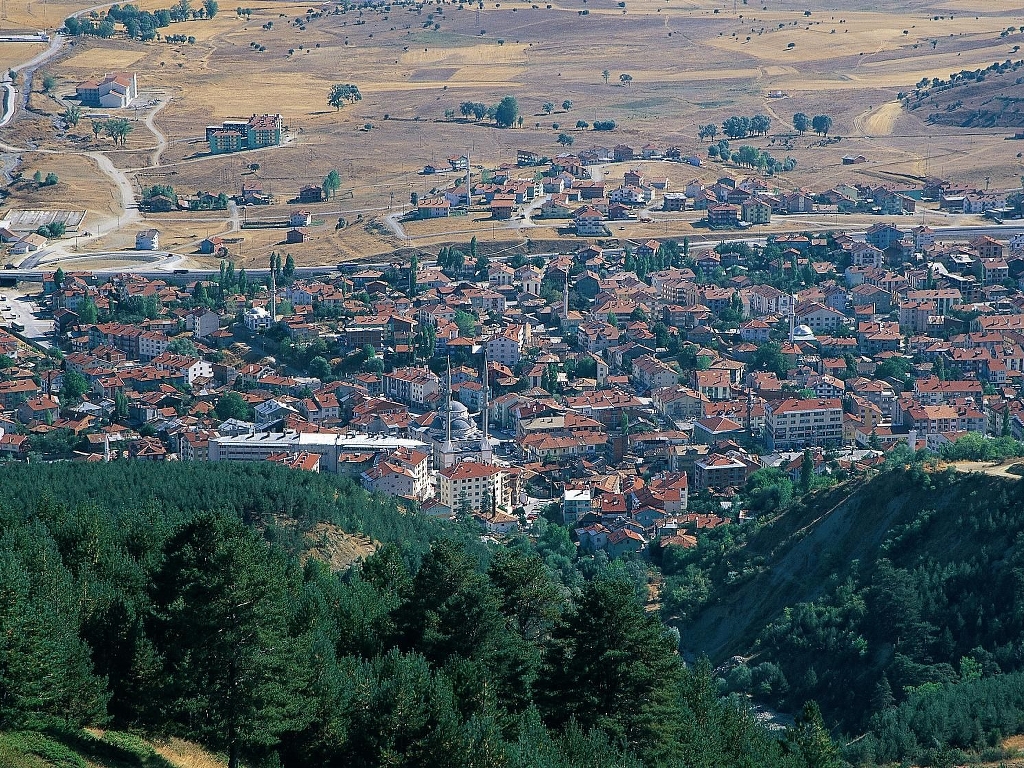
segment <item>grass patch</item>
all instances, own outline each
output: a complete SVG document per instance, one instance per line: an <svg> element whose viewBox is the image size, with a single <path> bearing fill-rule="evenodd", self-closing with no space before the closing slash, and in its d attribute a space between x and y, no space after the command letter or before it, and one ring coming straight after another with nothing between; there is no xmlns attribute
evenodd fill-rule
<svg viewBox="0 0 1024 768"><path fill-rule="evenodd" d="M0 765L4 768L88 768L91 764L103 768L174 768L173 764L157 753L149 743L135 734L117 731L107 731L98 735L85 731L70 733L45 733L21 731L0 734Z"/></svg>

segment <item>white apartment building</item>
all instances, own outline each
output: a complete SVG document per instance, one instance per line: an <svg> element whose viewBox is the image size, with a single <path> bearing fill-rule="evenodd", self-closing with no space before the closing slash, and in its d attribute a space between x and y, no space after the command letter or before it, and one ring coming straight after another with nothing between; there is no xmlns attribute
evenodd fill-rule
<svg viewBox="0 0 1024 768"><path fill-rule="evenodd" d="M471 461L463 461L439 471L441 504L457 513L465 505L470 513L492 511L484 508L486 499L492 499L495 509L511 509L507 479L502 468L494 465Z"/></svg>
<svg viewBox="0 0 1024 768"><path fill-rule="evenodd" d="M820 446L841 445L843 437L843 414L841 399L815 399L789 399L774 403L766 403L766 442L769 450L786 450L799 449L810 446Z"/></svg>

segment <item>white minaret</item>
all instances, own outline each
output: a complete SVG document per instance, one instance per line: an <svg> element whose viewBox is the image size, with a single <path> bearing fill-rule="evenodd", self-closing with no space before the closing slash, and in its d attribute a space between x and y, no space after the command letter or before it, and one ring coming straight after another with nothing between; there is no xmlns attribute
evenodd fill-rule
<svg viewBox="0 0 1024 768"><path fill-rule="evenodd" d="M491 446L489 440L489 379L486 346L485 344L484 349L483 382L482 428L482 436L480 448L480 456L482 461L486 462L490 462L492 458Z"/></svg>
<svg viewBox="0 0 1024 768"><path fill-rule="evenodd" d="M794 344L795 334L795 309L796 299L795 295L790 295L789 320L789 342Z"/></svg>
<svg viewBox="0 0 1024 768"><path fill-rule="evenodd" d="M105 463L109 463L111 459L110 447L109 440L109 434L104 434L104 457L103 459Z"/></svg>
<svg viewBox="0 0 1024 768"><path fill-rule="evenodd" d="M466 179L465 179L467 190L466 204L468 209L470 207L472 198L471 191L471 165L469 152L465 154L467 160Z"/></svg>
<svg viewBox="0 0 1024 768"><path fill-rule="evenodd" d="M275 260L272 255L270 265L270 294L269 299L272 324L276 324L276 277Z"/></svg>
<svg viewBox="0 0 1024 768"><path fill-rule="evenodd" d="M445 391L446 425L446 441L443 450L443 455L442 462L443 467L447 467L454 463L454 447L452 441L452 412L451 389L451 376L450 355L447 362L446 393Z"/></svg>

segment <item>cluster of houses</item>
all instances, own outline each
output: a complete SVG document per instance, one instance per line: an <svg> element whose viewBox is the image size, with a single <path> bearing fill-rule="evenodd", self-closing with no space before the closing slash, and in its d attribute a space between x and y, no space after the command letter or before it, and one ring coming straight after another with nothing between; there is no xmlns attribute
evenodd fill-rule
<svg viewBox="0 0 1024 768"><path fill-rule="evenodd" d="M25 459L38 436L64 429L80 438L76 456L83 461L128 460L263 461L350 477L372 491L406 498L427 515L476 517L488 535L501 536L522 527L529 498L560 502L562 519L580 546L617 555L641 552L654 541L692 547L700 531L744 516L742 488L755 471L773 466L797 479L809 455L816 473L867 471L896 444L939 451L970 433L1024 437L1024 293L1024 236L943 244L927 226L905 229L889 222L870 228L864 240L841 234L778 235L769 242L769 281L750 278L751 255L719 247L639 276L628 264L662 252L655 239L622 249L585 248L561 255L493 261L484 274L452 273L426 263L410 281L409 264L295 280L276 289L221 296L211 281L203 287L219 300L197 305L197 281L180 284L133 275L66 274L60 286L47 274L43 300L54 313L56 340L66 352L62 368L42 370L15 338L0 332L0 351L15 363L0 373L0 453ZM252 338L261 333L315 350L325 365L299 376L257 352ZM145 320L82 322L87 301L106 319L141 301L154 308ZM65 379L73 372L88 385L83 397L66 397ZM793 285L794 272L813 277L795 293L772 285Z"/></svg>
<svg viewBox="0 0 1024 768"><path fill-rule="evenodd" d="M596 162L633 160L635 152L627 146L619 146L612 150L593 150L587 153L559 155L553 159L542 158L530 152L519 151L517 161L492 170L480 181L474 182L466 155L448 159L452 170L467 174L442 192L418 199L414 216L420 219L442 218L465 213L471 203L486 206L495 220L510 220L529 207L536 219L563 224L578 236L600 236L610 234L606 222L639 218L641 212L653 205L659 194L664 194L670 185L667 178L649 178L641 170L631 169L625 173L622 183L616 186L592 178L587 166ZM537 179L533 169L541 163L546 167L542 178ZM658 152L657 160L665 156Z"/></svg>
<svg viewBox="0 0 1024 768"><path fill-rule="evenodd" d="M823 192L802 188L785 192L770 184L771 179L756 175L742 180L727 175L710 184L695 178L676 191L670 191L668 178L648 178L640 168L629 169L619 185L593 179L589 167L599 163L665 160L701 166L700 158L686 156L676 148L664 150L650 144L639 150L624 144L611 149L597 148L578 153L562 153L551 159L520 149L515 163L507 163L482 175L480 181L474 181L467 155L448 158L450 170L458 174L456 181L438 193L418 199L414 216L422 220L465 214L471 204L485 206L495 220L511 220L529 209L534 219L566 224L564 229L584 238L611 235L607 223L635 219L646 221L650 210L665 212L704 211L706 225L713 229L730 229L771 224L773 215L866 213L889 217L914 214L921 200L938 201L941 210L971 214L1008 214L1009 192L979 190L931 177L919 184L840 184ZM844 158L844 164L857 164L859 157ZM424 173L438 173L434 166L426 166ZM533 174L538 166L544 169L540 179Z"/></svg>

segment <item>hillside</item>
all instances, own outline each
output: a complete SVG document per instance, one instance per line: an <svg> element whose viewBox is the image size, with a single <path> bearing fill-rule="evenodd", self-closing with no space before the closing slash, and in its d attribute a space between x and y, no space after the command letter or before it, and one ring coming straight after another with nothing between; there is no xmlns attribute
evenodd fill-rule
<svg viewBox="0 0 1024 768"><path fill-rule="evenodd" d="M1024 79L1021 75L1021 61L996 63L985 69L952 73L948 79L922 80L918 87L905 101L905 106L919 117L932 124L967 128L1024 127Z"/></svg>
<svg viewBox="0 0 1024 768"><path fill-rule="evenodd" d="M707 653L719 665L724 686L792 712L808 699L819 701L825 718L853 734L868 732L874 755L856 757L918 758L929 737L965 749L981 750L999 735L1024 726L1024 699L1018 699L1024 660L1020 654L1024 617L1020 577L1024 556L1024 486L1018 480L950 471L932 472L917 468L884 473L858 488L840 487L809 499L747 536L724 544L715 565L696 552L671 567L684 581L710 580L705 600L679 621L684 646L693 654ZM966 735L945 730L933 733L930 725L908 716L904 744L881 721L909 708L934 707L967 707L974 690L980 706L1012 691L1014 699L1004 707L1005 720L987 724L973 711L935 715L944 728L958 717L971 724Z"/></svg>
<svg viewBox="0 0 1024 768"><path fill-rule="evenodd" d="M42 464L5 466L0 492L0 764L6 768L216 768L218 758L164 748L167 739L184 739L225 758L231 768L304 768L313 765L480 768L575 768L585 766L749 765L753 768L812 768L820 752L836 753L813 706L781 738L716 693L708 665L689 670L680 663L675 636L645 607L628 565L578 555L565 530L554 525L502 547L484 547L476 527L440 523L401 509L345 480L263 465L117 462L102 465Z"/></svg>

